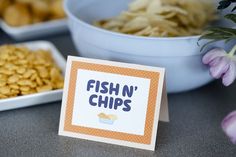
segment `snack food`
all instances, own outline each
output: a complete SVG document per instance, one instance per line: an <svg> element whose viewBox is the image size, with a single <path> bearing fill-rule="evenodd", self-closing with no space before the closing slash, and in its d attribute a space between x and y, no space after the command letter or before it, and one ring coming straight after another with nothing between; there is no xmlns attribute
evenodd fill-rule
<svg viewBox="0 0 236 157"><path fill-rule="evenodd" d="M31 23L32 21L32 16L27 8L28 7L24 4L15 4L10 6L9 6L6 10L3 15L3 17L8 24L12 26L23 25L27 25Z"/></svg>
<svg viewBox="0 0 236 157"><path fill-rule="evenodd" d="M24 95L52 90L59 89L63 88L63 84L64 80L60 70L55 63L49 51L42 50L38 50L32 51L27 48L23 47L19 47L12 45L6 45L4 46L0 46L0 99L8 98L13 97Z"/></svg>
<svg viewBox="0 0 236 157"><path fill-rule="evenodd" d="M52 1L50 7L52 15L52 18L56 19L60 18L64 18L65 16L65 14L63 10L63 5L62 7L61 1L57 1L59 0L55 1Z"/></svg>
<svg viewBox="0 0 236 157"><path fill-rule="evenodd" d="M93 24L97 26L109 30L116 32L141 36L158 37L170 37L183 36L196 35L201 34L203 30L209 23L217 18L213 3L211 0L207 1L201 0L136 0L130 4L128 11L124 11L118 16L110 19L98 21Z"/></svg>
<svg viewBox="0 0 236 157"><path fill-rule="evenodd" d="M100 113L99 115L98 113L99 121L100 123L109 124L110 124L110 125L114 123L114 121L118 119L116 115L110 114L108 115L104 113Z"/></svg>
<svg viewBox="0 0 236 157"><path fill-rule="evenodd" d="M11 3L11 1L9 0L0 0L0 18L1 16L5 10Z"/></svg>
<svg viewBox="0 0 236 157"><path fill-rule="evenodd" d="M64 18L65 16L64 10L63 10L62 6L63 0L0 0L0 15L3 19L8 25L17 27L18 26L22 26L41 22L56 19Z"/></svg>

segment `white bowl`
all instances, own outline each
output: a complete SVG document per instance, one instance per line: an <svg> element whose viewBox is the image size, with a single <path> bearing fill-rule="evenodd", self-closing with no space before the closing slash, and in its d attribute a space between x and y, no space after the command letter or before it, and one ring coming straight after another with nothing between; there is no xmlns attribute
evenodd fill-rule
<svg viewBox="0 0 236 157"><path fill-rule="evenodd" d="M114 1L108 0L65 0L64 7L69 19L69 28L71 32L74 43L79 52L79 55L85 57L95 58L141 64L162 67L166 68L167 74L167 90L169 93L180 92L197 88L206 84L213 80L208 71L208 68L202 64L201 60L203 53L200 52L200 48L197 44L199 36L168 38L160 38L140 37L112 32L92 26L91 23L94 21L109 18L117 15L122 11L127 9L129 3L133 0L118 0ZM224 47L223 41L216 46Z"/></svg>

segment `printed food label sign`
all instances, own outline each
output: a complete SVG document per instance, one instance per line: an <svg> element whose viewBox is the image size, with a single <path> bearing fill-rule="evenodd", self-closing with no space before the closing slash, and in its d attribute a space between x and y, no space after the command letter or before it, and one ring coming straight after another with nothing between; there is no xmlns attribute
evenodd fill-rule
<svg viewBox="0 0 236 157"><path fill-rule="evenodd" d="M107 61L91 59L87 59L79 57L68 57L65 85L64 89L59 131L59 135L67 136L120 145L128 146L143 149L154 150L155 146L157 129L159 119L165 121L169 121L168 113L167 100L164 82L164 69L160 68L129 64Z"/></svg>

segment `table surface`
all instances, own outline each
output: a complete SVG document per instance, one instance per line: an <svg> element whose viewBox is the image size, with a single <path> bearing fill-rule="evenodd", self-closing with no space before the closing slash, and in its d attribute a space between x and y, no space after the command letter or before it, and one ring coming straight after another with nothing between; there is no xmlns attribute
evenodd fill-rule
<svg viewBox="0 0 236 157"><path fill-rule="evenodd" d="M166 123L160 122L157 137L157 147L155 152L148 151L101 143L84 140L58 136L58 130L60 113L61 101L22 109L0 112L0 157L59 157L73 157L77 156L82 157L145 157L218 157L236 157L236 146L231 144L222 131L220 125L222 119L231 111L236 109L236 84L226 88L223 87L220 81L216 81L206 86L189 92L168 95L170 118L170 123ZM48 40L55 44L59 50L63 53L64 57L77 54L68 32L63 34L37 39L38 40ZM0 30L0 44L17 43L13 40Z"/></svg>

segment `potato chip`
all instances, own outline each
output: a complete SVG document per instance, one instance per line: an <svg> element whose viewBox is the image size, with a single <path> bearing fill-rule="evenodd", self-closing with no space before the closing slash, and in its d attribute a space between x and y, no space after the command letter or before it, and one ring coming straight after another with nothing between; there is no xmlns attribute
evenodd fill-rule
<svg viewBox="0 0 236 157"><path fill-rule="evenodd" d="M188 12L178 7L172 6L164 6L160 7L154 11L152 12L156 14L160 14L174 12L181 14L187 15L188 13Z"/></svg>
<svg viewBox="0 0 236 157"><path fill-rule="evenodd" d="M134 11L141 10L147 8L147 7L150 2L150 0L137 0L135 1L129 5L129 7L130 11Z"/></svg>
<svg viewBox="0 0 236 157"><path fill-rule="evenodd" d="M217 19L216 12L212 0L207 1L201 0L135 0L129 5L129 9L127 11L123 11L119 16L109 19L94 22L96 26L112 31L141 36L162 37L188 36L193 35L197 35L201 34L206 26L212 21Z"/></svg>
<svg viewBox="0 0 236 157"><path fill-rule="evenodd" d="M133 35L144 36L148 36L153 30L154 29L150 26L148 27L147 27L138 32L137 32Z"/></svg>
<svg viewBox="0 0 236 157"><path fill-rule="evenodd" d="M150 25L148 19L144 17L140 17L142 16L138 17L137 17L125 24L121 30L122 32L127 33L131 33L137 31L138 31L149 26Z"/></svg>
<svg viewBox="0 0 236 157"><path fill-rule="evenodd" d="M122 27L123 26L123 22L118 20L113 20L111 21L110 21L104 24L103 27L106 29L111 29L119 27Z"/></svg>
<svg viewBox="0 0 236 157"><path fill-rule="evenodd" d="M154 0L156 1L151 1L147 7L146 12L149 14L155 14L157 10L161 9L163 7L161 1L159 0Z"/></svg>

